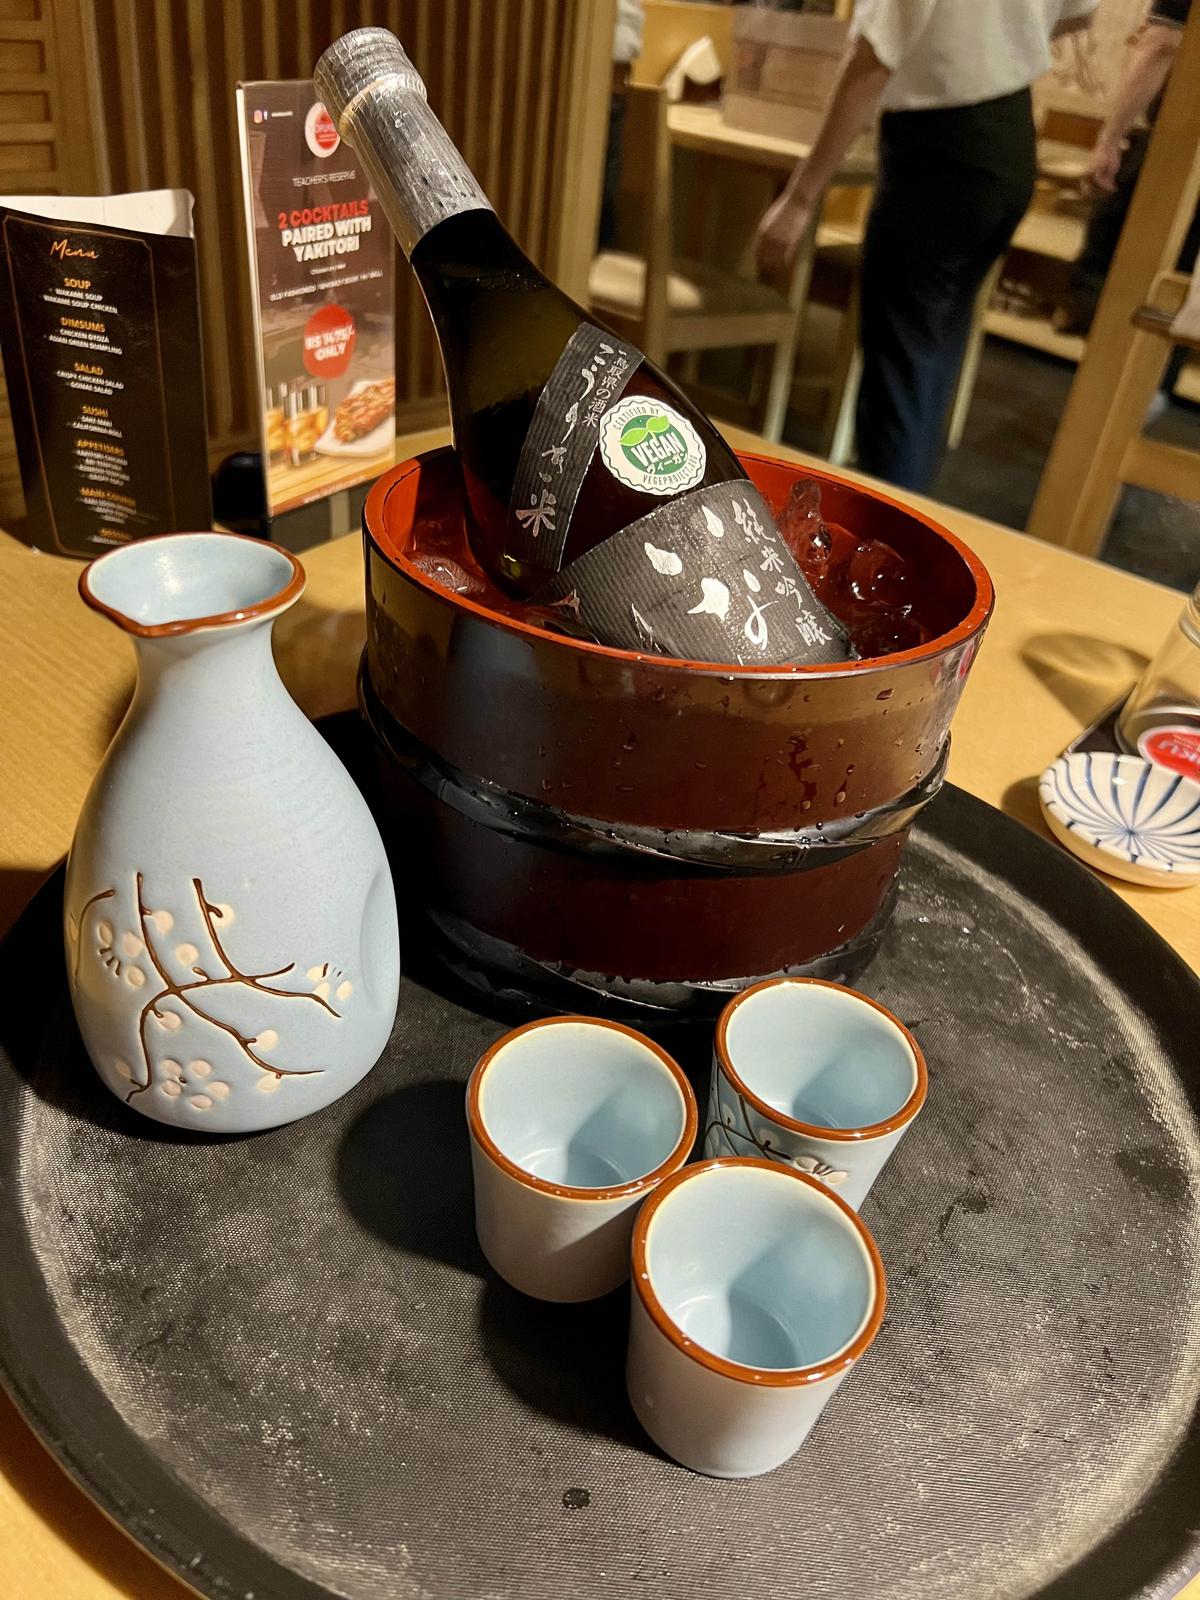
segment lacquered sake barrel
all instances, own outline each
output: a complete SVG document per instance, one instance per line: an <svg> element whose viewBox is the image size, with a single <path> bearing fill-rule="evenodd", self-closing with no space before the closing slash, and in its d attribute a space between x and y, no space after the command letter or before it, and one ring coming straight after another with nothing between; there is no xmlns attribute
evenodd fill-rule
<svg viewBox="0 0 1200 1600"><path fill-rule="evenodd" d="M451 963L476 984L557 1005L644 1015L716 1010L731 991L770 974L791 973L853 979L866 965L885 932L908 828L943 782L951 721L992 609L993 588L984 566L959 539L931 519L875 491L827 474L756 456L743 456L745 470L777 513L797 476L819 479L825 518L894 547L921 575L914 612L934 636L917 649L817 668L740 668L637 654L570 640L451 592L410 562L414 533L424 518L462 518L462 489L454 454L439 450L396 466L375 484L364 511L367 582L367 643L360 682L362 708L376 738L382 782L380 821L391 846L402 904L423 906Z"/></svg>

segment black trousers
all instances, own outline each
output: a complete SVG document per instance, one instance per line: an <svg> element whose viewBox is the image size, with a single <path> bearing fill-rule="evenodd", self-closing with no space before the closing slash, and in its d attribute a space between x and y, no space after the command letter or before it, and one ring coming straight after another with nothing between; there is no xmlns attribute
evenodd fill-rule
<svg viewBox="0 0 1200 1600"><path fill-rule="evenodd" d="M944 447L944 424L969 332L974 300L988 270L1006 248L1032 196L1036 169L1035 136L1030 95L1027 90L967 107L885 113L881 119L879 178L864 241L861 289L861 337L863 369L856 424L858 460L863 470L903 488L924 492L933 485Z"/></svg>

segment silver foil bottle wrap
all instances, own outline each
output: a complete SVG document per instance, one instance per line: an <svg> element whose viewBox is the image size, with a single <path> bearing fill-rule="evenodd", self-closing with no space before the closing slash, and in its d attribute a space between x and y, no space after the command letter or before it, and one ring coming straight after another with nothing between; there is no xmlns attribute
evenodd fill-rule
<svg viewBox="0 0 1200 1600"><path fill-rule="evenodd" d="M442 125L427 105L425 86L396 37L386 29L369 27L349 31L325 50L314 69L314 86L344 140L356 151L406 256L435 225L456 213L493 208Z"/></svg>

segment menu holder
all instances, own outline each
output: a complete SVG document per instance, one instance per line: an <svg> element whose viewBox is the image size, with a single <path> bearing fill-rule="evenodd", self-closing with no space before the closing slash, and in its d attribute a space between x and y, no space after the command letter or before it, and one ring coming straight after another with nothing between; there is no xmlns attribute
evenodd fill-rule
<svg viewBox="0 0 1200 1600"><path fill-rule="evenodd" d="M165 190L106 197L0 197L0 340L26 505L26 536L37 548L90 559L108 548L156 533L208 529L212 519L195 246L191 218L192 196L184 190Z"/></svg>
<svg viewBox="0 0 1200 1600"><path fill-rule="evenodd" d="M276 518L374 479L394 463L395 435L393 237L357 155L343 142L309 80L243 82L237 94L267 512L276 538Z"/></svg>

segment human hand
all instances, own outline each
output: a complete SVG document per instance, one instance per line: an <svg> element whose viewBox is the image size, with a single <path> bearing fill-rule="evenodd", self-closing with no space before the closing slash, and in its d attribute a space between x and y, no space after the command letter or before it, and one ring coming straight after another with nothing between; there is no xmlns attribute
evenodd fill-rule
<svg viewBox="0 0 1200 1600"><path fill-rule="evenodd" d="M1099 139L1093 148L1085 175L1085 184L1093 190L1101 194L1112 194L1115 190L1117 177L1126 143L1122 140Z"/></svg>
<svg viewBox="0 0 1200 1600"><path fill-rule="evenodd" d="M788 189L767 209L759 223L755 237L755 256L760 278L783 285L790 277L799 248L812 219L813 205Z"/></svg>

